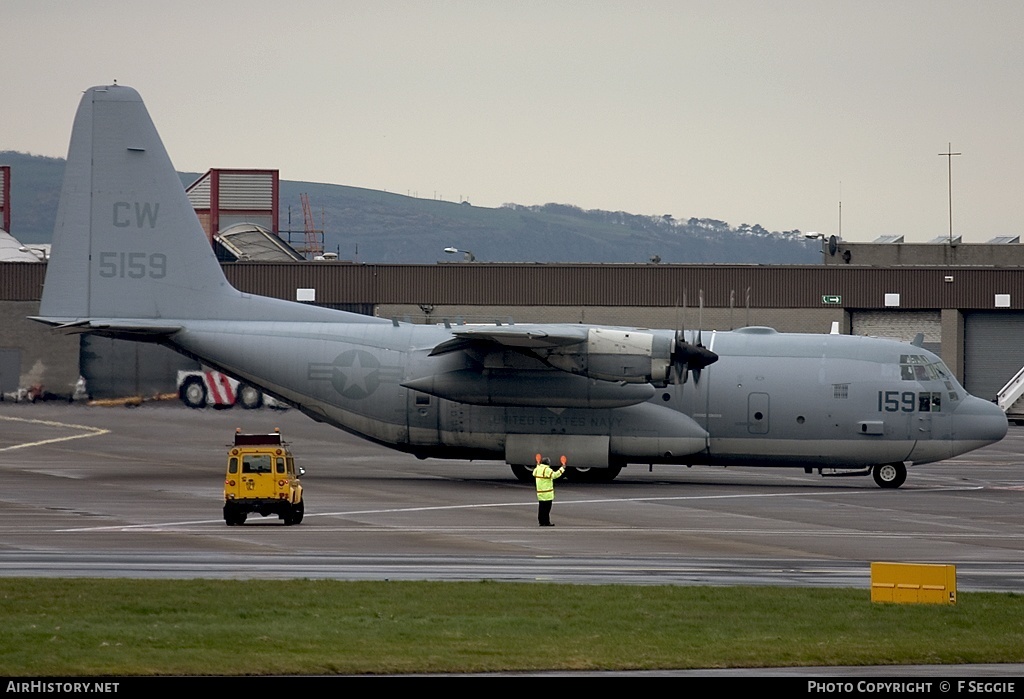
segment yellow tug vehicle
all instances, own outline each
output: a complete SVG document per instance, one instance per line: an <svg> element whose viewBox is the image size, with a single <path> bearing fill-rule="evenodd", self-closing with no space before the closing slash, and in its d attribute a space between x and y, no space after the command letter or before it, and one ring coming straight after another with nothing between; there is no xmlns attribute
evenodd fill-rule
<svg viewBox="0 0 1024 699"><path fill-rule="evenodd" d="M229 451L224 488L224 520L228 526L243 525L249 513L257 513L262 516L277 515L287 525L301 524L304 514L303 490L299 477L305 472L300 467L297 471L293 456L278 429L269 434L244 434L239 427L234 436L234 442Z"/></svg>

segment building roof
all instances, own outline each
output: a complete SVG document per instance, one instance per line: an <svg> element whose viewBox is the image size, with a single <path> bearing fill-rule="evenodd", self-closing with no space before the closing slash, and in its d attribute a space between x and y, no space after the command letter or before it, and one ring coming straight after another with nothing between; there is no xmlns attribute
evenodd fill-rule
<svg viewBox="0 0 1024 699"><path fill-rule="evenodd" d="M8 261L39 262L45 259L45 253L39 254L32 251L32 248L21 250L26 247L19 241L4 230L0 228L0 261Z"/></svg>
<svg viewBox="0 0 1024 699"><path fill-rule="evenodd" d="M285 261L299 261L305 258L277 236L263 227L249 223L238 223L214 235L215 244L221 248L217 250L219 258L237 261L258 261L262 262Z"/></svg>

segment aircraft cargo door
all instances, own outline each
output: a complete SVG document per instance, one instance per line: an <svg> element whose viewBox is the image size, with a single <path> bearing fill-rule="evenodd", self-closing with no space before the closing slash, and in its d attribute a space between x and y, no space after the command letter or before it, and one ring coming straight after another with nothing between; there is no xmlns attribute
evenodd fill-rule
<svg viewBox="0 0 1024 699"><path fill-rule="evenodd" d="M440 398L409 389L407 393L408 397L407 414L408 434L409 444L416 445L435 445L439 443L438 420Z"/></svg>
<svg viewBox="0 0 1024 699"><path fill-rule="evenodd" d="M753 434L767 434L769 431L769 393L755 392L748 395L748 431Z"/></svg>

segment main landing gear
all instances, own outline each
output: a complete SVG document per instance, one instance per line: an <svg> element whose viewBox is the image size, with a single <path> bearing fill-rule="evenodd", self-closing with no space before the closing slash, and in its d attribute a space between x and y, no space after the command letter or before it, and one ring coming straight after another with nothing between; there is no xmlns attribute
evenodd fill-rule
<svg viewBox="0 0 1024 699"><path fill-rule="evenodd" d="M875 482L879 487L889 489L895 489L900 487L906 480L907 472L905 464L897 462L895 463L883 464L875 465L872 470L872 476Z"/></svg>
<svg viewBox="0 0 1024 699"><path fill-rule="evenodd" d="M532 474L532 469L526 466L512 464L510 467L515 477L519 482L528 483L532 483L534 480Z"/></svg>
<svg viewBox="0 0 1024 699"><path fill-rule="evenodd" d="M621 470L621 466L616 465L605 468L582 468L566 467L566 477L572 482L605 483L611 482L617 477Z"/></svg>

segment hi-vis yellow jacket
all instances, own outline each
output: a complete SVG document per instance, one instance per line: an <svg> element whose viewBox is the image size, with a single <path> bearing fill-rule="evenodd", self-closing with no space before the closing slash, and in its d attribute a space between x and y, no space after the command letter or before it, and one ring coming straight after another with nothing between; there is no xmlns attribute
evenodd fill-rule
<svg viewBox="0 0 1024 699"><path fill-rule="evenodd" d="M549 465L543 464L538 464L533 471L533 476L536 480L537 496L539 501L552 501L554 498L554 487L553 480L563 475L565 467L563 466L557 470L553 470Z"/></svg>

